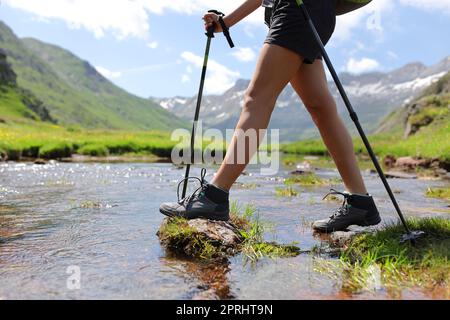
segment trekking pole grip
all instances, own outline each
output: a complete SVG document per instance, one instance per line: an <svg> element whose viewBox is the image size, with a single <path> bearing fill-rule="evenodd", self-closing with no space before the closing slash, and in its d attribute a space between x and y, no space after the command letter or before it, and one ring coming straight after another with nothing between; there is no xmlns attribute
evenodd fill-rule
<svg viewBox="0 0 450 320"><path fill-rule="evenodd" d="M224 19L225 14L219 11L215 10L210 10L207 12L216 14L218 17L218 22L220 25L222 29L222 31L230 47L230 48L234 48L235 46L230 34L229 29L229 28L225 23L223 17ZM213 24L213 33L215 29L215 24ZM209 33L209 28L208 30L208 35Z"/></svg>

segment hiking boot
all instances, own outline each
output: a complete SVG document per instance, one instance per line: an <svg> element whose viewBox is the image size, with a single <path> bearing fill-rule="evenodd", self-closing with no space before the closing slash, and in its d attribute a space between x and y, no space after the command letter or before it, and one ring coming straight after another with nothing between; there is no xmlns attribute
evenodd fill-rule
<svg viewBox="0 0 450 320"><path fill-rule="evenodd" d="M202 169L201 178L191 177L187 180L198 180L201 186L190 195L183 199L180 199L179 193L180 187L187 179L183 179L178 185L178 203L163 203L160 207L160 212L169 217L184 218L190 220L200 218L218 221L227 221L230 219L229 212L229 206L228 193L206 182L205 178L206 170Z"/></svg>
<svg viewBox="0 0 450 320"><path fill-rule="evenodd" d="M314 230L327 233L346 230L350 225L367 226L371 226L379 224L381 220L379 213L371 195L361 195L339 192L333 189L332 189L330 193L326 195L324 199L331 195L341 195L344 197L344 201L341 207L335 211L335 213L328 219L314 222L313 227Z"/></svg>

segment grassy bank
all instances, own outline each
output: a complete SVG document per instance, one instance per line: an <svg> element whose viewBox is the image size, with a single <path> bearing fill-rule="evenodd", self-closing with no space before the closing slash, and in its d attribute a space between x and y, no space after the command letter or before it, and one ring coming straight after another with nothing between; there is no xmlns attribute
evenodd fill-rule
<svg viewBox="0 0 450 320"><path fill-rule="evenodd" d="M450 122L436 131L430 132L425 132L427 128L423 129L423 132L407 139L403 139L400 134L382 134L369 136L369 140L376 154L381 158L390 155L397 157L411 156L414 157L420 157L432 159L436 158L442 161L450 163ZM324 144L321 140L306 140L282 145L281 150L288 154L311 155L317 155L319 156L328 155L328 152ZM368 154L360 138L354 138L355 154Z"/></svg>
<svg viewBox="0 0 450 320"><path fill-rule="evenodd" d="M450 279L450 266L449 262L450 254L450 220L434 218L427 219L410 219L409 223L412 229L425 231L427 235L415 245L409 243L401 244L399 240L404 231L401 225L391 225L376 233L357 236L341 254L338 264L330 265L323 270L328 272L342 275L342 287L345 291L354 292L370 289L374 282L391 289L410 287L419 287L427 290L438 291L446 297L450 297L449 283Z"/></svg>
<svg viewBox="0 0 450 320"><path fill-rule="evenodd" d="M4 158L6 154L9 160L19 160L22 158L33 158L56 159L69 157L74 154L78 154L103 157L113 155L138 154L153 155L166 158L170 157L173 148L177 143L170 141L170 133L153 131L139 132L108 131L106 130L88 130L76 128L64 128L59 126L46 123L34 122L32 125L25 122L22 124L8 125L0 123L0 152Z"/></svg>

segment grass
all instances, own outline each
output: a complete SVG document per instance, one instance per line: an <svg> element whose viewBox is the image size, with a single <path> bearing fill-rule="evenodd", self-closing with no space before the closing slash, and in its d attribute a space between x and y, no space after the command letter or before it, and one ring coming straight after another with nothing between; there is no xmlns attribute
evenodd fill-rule
<svg viewBox="0 0 450 320"><path fill-rule="evenodd" d="M415 245L408 243L401 244L399 240L404 231L401 224L388 225L381 231L371 234L366 234L355 237L347 248L342 251L337 265L328 264L325 270L336 276L339 272L342 277L342 289L353 293L370 289L370 282L379 282L379 285L391 289L410 287L418 287L428 290L443 291L445 297L450 298L449 275L450 266L449 262L450 254L450 220L435 218L410 219L409 224L413 230L421 230L426 232L426 236Z"/></svg>
<svg viewBox="0 0 450 320"><path fill-rule="evenodd" d="M292 187L293 186L289 186L285 188L276 188L276 195L279 197L295 197L299 195L299 192Z"/></svg>
<svg viewBox="0 0 450 320"><path fill-rule="evenodd" d="M231 207L231 222L236 228L241 240L234 248L226 247L219 243L212 241L191 227L185 219L169 219L162 227L158 233L160 240L166 247L172 251L181 253L190 257L203 260L216 259L232 256L241 252L246 259L254 262L264 257L274 258L281 257L291 257L296 256L300 253L300 249L293 244L289 245L281 245L276 243L264 241L264 233L266 229L260 220L253 206L239 207L237 203L233 203Z"/></svg>
<svg viewBox="0 0 450 320"><path fill-rule="evenodd" d="M321 178L315 174L313 173L308 173L310 174L298 175L297 175L293 177L285 179L284 184L287 186L297 185L306 186L320 186L338 184L341 182L339 179L325 179Z"/></svg>
<svg viewBox="0 0 450 320"><path fill-rule="evenodd" d="M428 188L426 194L426 196L433 198L436 198L445 200L450 201L450 187L444 187L442 188Z"/></svg>
<svg viewBox="0 0 450 320"><path fill-rule="evenodd" d="M170 134L165 132L152 131L132 132L128 132L108 130L84 130L76 128L65 128L55 125L42 122L34 122L31 124L25 121L23 123L5 124L0 123L0 153L7 155L9 160L19 160L24 157L31 158L36 158L57 159L69 157L74 154L78 154L104 157L102 156L133 154L153 155L164 158L169 158L176 143L170 140Z"/></svg>

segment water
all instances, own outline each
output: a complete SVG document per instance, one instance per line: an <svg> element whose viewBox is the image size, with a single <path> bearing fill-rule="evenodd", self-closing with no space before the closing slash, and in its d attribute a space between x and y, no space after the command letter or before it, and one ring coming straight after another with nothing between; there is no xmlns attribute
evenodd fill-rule
<svg viewBox="0 0 450 320"><path fill-rule="evenodd" d="M19 163L0 164L0 299L212 299L217 298L266 299L415 298L431 298L426 292L404 290L394 296L382 288L350 294L343 291L339 281L316 271L317 260L332 260L332 256L314 257L306 253L294 258L273 260L264 258L255 265L245 264L241 256L232 258L222 264L199 263L174 257L161 248L156 233L163 219L157 210L161 202L174 200L176 186L184 172L170 164L73 164L53 163L43 166ZM313 235L308 223L316 219L327 217L337 204L320 200L329 189L325 187L305 189L299 197L291 199L275 197L275 187L282 187L281 177L289 175L287 168L276 177L267 178L259 175L257 168L253 168L238 181L245 184L256 184L257 188L249 189L237 186L231 197L243 204L254 203L264 220L274 225L274 231L267 234L267 239L285 243L297 241L302 250L308 250L324 241ZM445 202L424 197L426 187L443 185L443 181L391 180L401 205L408 215L425 216L448 216L449 209ZM366 175L366 182L376 198L385 221L396 219L395 213L376 176ZM336 170L320 170L320 175L330 177L337 176ZM79 275L67 271L80 270L79 281L70 282Z"/></svg>

